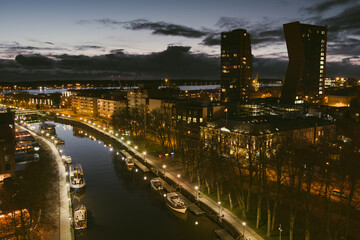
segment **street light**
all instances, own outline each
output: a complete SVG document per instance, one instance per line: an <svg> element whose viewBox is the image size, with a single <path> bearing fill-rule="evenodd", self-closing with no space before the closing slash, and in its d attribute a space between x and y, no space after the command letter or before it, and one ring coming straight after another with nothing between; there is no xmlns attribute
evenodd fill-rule
<svg viewBox="0 0 360 240"><path fill-rule="evenodd" d="M281 240L282 230L281 224L280 223L278 230L279 228L279 240Z"/></svg>
<svg viewBox="0 0 360 240"><path fill-rule="evenodd" d="M242 222L243 230L243 235L245 239L245 230L246 222Z"/></svg>
<svg viewBox="0 0 360 240"><path fill-rule="evenodd" d="M199 188L200 187L196 186L195 187L196 192L195 190L196 197L196 201L198 201L198 192Z"/></svg>
<svg viewBox="0 0 360 240"><path fill-rule="evenodd" d="M180 188L180 179L181 175L179 174L177 174L178 181L178 185Z"/></svg>
<svg viewBox="0 0 360 240"><path fill-rule="evenodd" d="M166 165L163 165L162 167L164 170L164 177L166 174Z"/></svg>
<svg viewBox="0 0 360 240"><path fill-rule="evenodd" d="M221 202L219 200L218 204L219 208L219 217L221 214Z"/></svg>

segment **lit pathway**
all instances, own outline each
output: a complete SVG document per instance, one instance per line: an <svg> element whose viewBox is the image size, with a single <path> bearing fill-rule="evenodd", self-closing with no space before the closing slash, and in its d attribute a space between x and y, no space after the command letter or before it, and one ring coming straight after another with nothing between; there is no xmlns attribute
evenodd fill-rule
<svg viewBox="0 0 360 240"><path fill-rule="evenodd" d="M59 224L59 240L69 240L73 239L72 228L70 218L71 220L71 214L68 191L68 187L66 183L66 172L65 167L62 161L61 155L56 145L51 142L45 138L28 129L27 129L31 134L36 136L42 139L48 146L52 151L55 157L58 166L59 182L59 211L60 215Z"/></svg>
<svg viewBox="0 0 360 240"><path fill-rule="evenodd" d="M242 236L243 230L245 233L245 239L252 240L263 240L263 238L248 226L243 227L243 221L237 217L234 213L223 207L221 207L221 215L224 215L223 219L230 223ZM82 123L114 139L119 142L124 146L140 157L146 160L152 166L160 171L163 171L162 167L164 163L164 160L153 156L148 155L144 155L139 152L135 149L127 144L123 141L116 137L112 134L104 130L90 124L81 121L77 121ZM191 183L186 179L182 178L180 179L176 177L181 171L181 167L177 164L169 162L169 159L166 159L166 177L170 179L175 182L179 182L182 186L182 188L189 192L195 197L195 183ZM219 212L219 207L218 203L207 196L202 194L198 201L200 201L209 207L215 212ZM57 118L62 118L68 120L76 121L70 118L62 117Z"/></svg>

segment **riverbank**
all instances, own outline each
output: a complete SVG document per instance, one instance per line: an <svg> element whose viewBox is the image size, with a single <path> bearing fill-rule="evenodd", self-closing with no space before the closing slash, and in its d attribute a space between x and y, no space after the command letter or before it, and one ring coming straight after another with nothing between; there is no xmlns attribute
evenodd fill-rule
<svg viewBox="0 0 360 240"><path fill-rule="evenodd" d="M52 202L58 204L58 229L52 234L50 233L49 239L54 239L67 240L74 239L74 236L72 228L71 219L71 205L69 201L69 188L67 184L66 175L66 170L64 165L62 161L61 154L58 149L57 146L45 138L37 134L29 129L27 129L34 137L41 140L43 145L45 145L52 152L53 158L58 169L58 177L57 181L58 185L58 201Z"/></svg>
<svg viewBox="0 0 360 240"><path fill-rule="evenodd" d="M133 147L128 144L124 141L110 133L89 124L63 117L50 116L53 120L83 128L87 130L95 132L114 144L118 144L125 148L130 152L132 152L135 157L145 165L156 170L160 173L159 175L169 183L173 185L180 184L182 187L180 192L193 201L197 199L196 195L199 191L195 191L195 184L184 178L178 178L179 173L181 173L181 166L167 159L166 162L166 170L163 169L164 159L157 158L152 156L143 154L139 152ZM250 228L247 225L243 227L243 221L240 219L233 213L229 210L223 207L206 195L202 195L198 199L197 204L204 209L211 218L223 226L233 237L237 238L245 232L245 239L257 239L262 240L263 238Z"/></svg>

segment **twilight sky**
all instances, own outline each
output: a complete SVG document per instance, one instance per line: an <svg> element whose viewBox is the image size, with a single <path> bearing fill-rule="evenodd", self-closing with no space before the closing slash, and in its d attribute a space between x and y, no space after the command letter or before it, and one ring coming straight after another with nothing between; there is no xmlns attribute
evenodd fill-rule
<svg viewBox="0 0 360 240"><path fill-rule="evenodd" d="M246 29L252 36L252 52L254 56L254 77L258 72L260 78L281 78L285 75L287 64L287 55L282 26L286 22L298 21L309 24L328 25L328 41L327 76L339 75L360 77L360 0L194 0L156 0L152 1L146 0L71 0L52 1L46 0L0 0L0 81L25 80L80 79L110 79L112 75L121 75L121 79L132 79L136 74L138 79L158 79L166 76L173 78L219 79L220 32L240 28Z"/></svg>

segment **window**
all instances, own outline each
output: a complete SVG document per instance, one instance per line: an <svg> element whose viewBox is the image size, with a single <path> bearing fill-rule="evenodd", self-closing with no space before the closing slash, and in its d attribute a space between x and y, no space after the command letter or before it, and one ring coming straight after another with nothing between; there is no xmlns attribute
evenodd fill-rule
<svg viewBox="0 0 360 240"><path fill-rule="evenodd" d="M199 122L202 123L203 122L203 118L199 118Z"/></svg>

